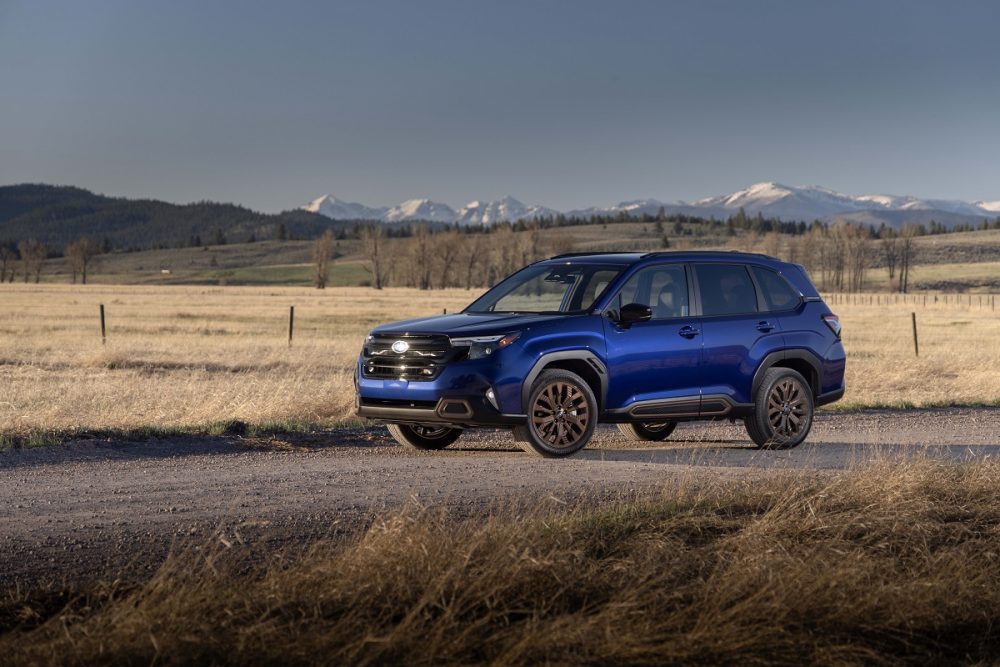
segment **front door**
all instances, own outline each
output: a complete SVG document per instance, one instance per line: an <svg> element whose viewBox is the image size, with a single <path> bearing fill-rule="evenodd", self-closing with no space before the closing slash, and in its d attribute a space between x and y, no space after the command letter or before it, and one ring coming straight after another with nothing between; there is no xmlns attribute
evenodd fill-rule
<svg viewBox="0 0 1000 667"><path fill-rule="evenodd" d="M639 270L628 280L605 312L604 325L607 343L608 372L609 376L606 409L613 412L627 414L630 418L698 415L700 384L698 375L703 345L699 319L691 316L689 282L685 265L674 263L649 266ZM650 307L652 318L648 321L635 323L626 327L616 321L621 307L635 302Z"/></svg>

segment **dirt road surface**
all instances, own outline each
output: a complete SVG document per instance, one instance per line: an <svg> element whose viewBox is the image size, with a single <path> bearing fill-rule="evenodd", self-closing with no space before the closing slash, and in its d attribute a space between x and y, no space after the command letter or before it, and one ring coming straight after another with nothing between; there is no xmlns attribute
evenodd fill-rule
<svg viewBox="0 0 1000 667"><path fill-rule="evenodd" d="M876 457L926 456L957 462L1000 455L1000 409L953 409L820 414L807 443L792 451L760 451L752 448L741 424L682 424L667 443L637 444L624 440L613 427L601 427L589 448L569 459L538 459L519 451L507 432L471 432L443 452L415 452L396 446L381 427L277 438L204 437L140 442L77 441L66 445L0 452L0 583L32 585L53 581L143 577L156 568L168 552L193 544L249 544L263 552L355 530L382 510L410 501L471 510L512 498L542 503L586 496L597 498L648 488L667 487L707 476L768 474L775 470L802 470L812 474L864 465Z"/></svg>

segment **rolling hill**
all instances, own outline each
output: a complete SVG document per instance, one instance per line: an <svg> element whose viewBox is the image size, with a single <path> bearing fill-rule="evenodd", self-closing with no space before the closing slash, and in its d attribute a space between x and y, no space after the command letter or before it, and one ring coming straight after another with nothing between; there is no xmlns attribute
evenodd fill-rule
<svg viewBox="0 0 1000 667"><path fill-rule="evenodd" d="M146 249L192 245L196 241L215 243L222 239L241 242L253 238L260 239L277 238L283 225L286 238L311 238L330 228L343 228L346 223L303 210L289 211L277 214L264 214L233 204L206 202L174 204L156 200L116 198L94 193L77 187L36 184L0 186L0 242L34 238L57 250L73 240L85 236L106 242L113 248Z"/></svg>

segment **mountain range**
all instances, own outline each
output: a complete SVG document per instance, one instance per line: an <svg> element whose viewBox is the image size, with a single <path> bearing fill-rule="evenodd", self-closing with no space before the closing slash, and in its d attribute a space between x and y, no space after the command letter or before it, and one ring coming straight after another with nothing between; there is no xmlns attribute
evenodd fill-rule
<svg viewBox="0 0 1000 667"><path fill-rule="evenodd" d="M564 215L568 217L614 216L623 213L635 216L656 215L662 207L665 213L722 218L732 215L742 208L746 214L793 221L831 220L842 219L861 224L886 224L897 227L907 222L924 223L934 220L946 226L978 223L985 217L996 217L1000 212L1000 200L967 202L959 200L925 199L917 197L879 194L851 195L818 186L788 186L773 182L762 182L732 193L691 201L664 202L654 199L627 201L612 206L575 209L561 212L541 206L528 206L510 196L494 201L474 201L456 210L446 204L426 199L409 200L393 207L369 207L362 204L346 202L329 195L317 198L302 208L335 220L378 220L390 222L417 220L474 225L487 225L502 221L512 222Z"/></svg>

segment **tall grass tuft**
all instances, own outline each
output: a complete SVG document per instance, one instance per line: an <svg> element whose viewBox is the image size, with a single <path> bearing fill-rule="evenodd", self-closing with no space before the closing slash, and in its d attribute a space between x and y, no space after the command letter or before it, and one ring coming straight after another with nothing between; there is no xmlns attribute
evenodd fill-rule
<svg viewBox="0 0 1000 667"><path fill-rule="evenodd" d="M732 478L636 498L532 511L509 508L468 517L412 506L381 519L347 543L321 542L294 558L278 557L249 570L226 552L176 557L145 585L123 591L108 587L65 603L67 594L13 595L0 609L7 630L0 640L0 661L75 664L139 663L426 664L491 662L501 664L885 664L987 661L1000 654L1000 463L951 467L924 461L902 465L885 462L865 471L820 478L788 473L755 480Z"/></svg>

